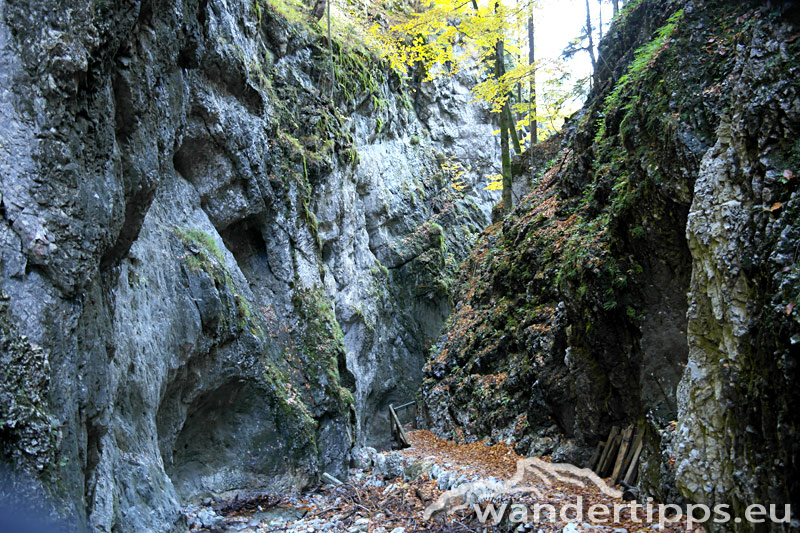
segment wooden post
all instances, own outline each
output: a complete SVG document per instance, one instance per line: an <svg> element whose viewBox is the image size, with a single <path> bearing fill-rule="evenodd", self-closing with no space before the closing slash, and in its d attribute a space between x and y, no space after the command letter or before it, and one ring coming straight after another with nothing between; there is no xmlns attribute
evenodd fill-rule
<svg viewBox="0 0 800 533"><path fill-rule="evenodd" d="M623 461L622 466L618 475L614 480L618 483L623 480L633 459L636 449L643 438L644 428L639 426L635 426L632 438L625 457Z"/></svg>
<svg viewBox="0 0 800 533"><path fill-rule="evenodd" d="M644 431L643 429L637 439L637 444L629 467L624 477L624 481L629 484L633 484L635 477L638 472L638 464L639 458L643 448L643 437Z"/></svg>
<svg viewBox="0 0 800 533"><path fill-rule="evenodd" d="M602 472L601 470L606 461L607 456L610 454L610 451L613 446L614 440L619 430L617 426L613 426L610 432L608 437L605 442L605 446L596 466L595 472L602 477Z"/></svg>
<svg viewBox="0 0 800 533"><path fill-rule="evenodd" d="M388 415L390 424L391 436L393 441L397 442L397 430L395 421L392 415L392 412L393 408L390 404L389 408L389 412Z"/></svg>
<svg viewBox="0 0 800 533"><path fill-rule="evenodd" d="M624 460L627 454L628 448L630 444L633 431L633 426L629 426L624 432L621 444L617 456L611 476L615 480L617 479L623 466Z"/></svg>
<svg viewBox="0 0 800 533"><path fill-rule="evenodd" d="M401 447L405 448L410 447L410 445L394 408L391 403L389 406L390 417L393 425L393 434Z"/></svg>
<svg viewBox="0 0 800 533"><path fill-rule="evenodd" d="M597 474L601 477L607 477L608 474L613 466L613 462L622 440L622 434L618 433L614 439L613 439L611 447L609 448L609 452L606 456L604 463L602 464Z"/></svg>

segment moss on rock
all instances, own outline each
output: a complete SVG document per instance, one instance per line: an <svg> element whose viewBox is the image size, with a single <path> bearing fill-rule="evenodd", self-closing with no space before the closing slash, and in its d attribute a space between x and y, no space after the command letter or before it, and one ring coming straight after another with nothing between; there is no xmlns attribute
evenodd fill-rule
<svg viewBox="0 0 800 533"><path fill-rule="evenodd" d="M43 475L56 468L58 430L47 401L50 382L50 370L47 355L40 347L33 344L24 336L19 334L8 312L8 296L0 291L0 368L3 378L0 383L0 459L37 475Z"/></svg>
<svg viewBox="0 0 800 533"><path fill-rule="evenodd" d="M346 358L342 331L329 302L321 289L308 289L298 288L294 293L292 302L302 322L298 324L295 334L299 342L297 349L303 365L302 386L310 397L310 403L319 409L335 411L349 419L349 412L353 405L353 397L350 389L354 387L354 383L346 365Z"/></svg>

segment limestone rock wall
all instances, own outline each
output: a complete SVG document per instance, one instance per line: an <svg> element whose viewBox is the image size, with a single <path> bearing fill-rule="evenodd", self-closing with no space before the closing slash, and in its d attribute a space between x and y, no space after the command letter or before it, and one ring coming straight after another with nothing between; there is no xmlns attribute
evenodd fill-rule
<svg viewBox="0 0 800 533"><path fill-rule="evenodd" d="M429 86L403 85L369 54L337 44L336 81L329 79L323 37L304 23L290 23L265 3L240 0L10 1L0 4L0 283L3 292L2 337L9 377L0 384L2 461L12 467L11 477L33 495L42 488L75 523L95 531L158 531L185 528L178 512L183 501L230 489L263 486L278 490L312 485L322 471L343 474L354 440L378 444L388 437L383 415L387 402L407 400L418 387L426 348L449 312L449 279L456 264L487 221L494 198L481 188L497 157L491 115L471 103L468 75ZM466 192L457 194L443 165L452 159L469 168Z"/></svg>
<svg viewBox="0 0 800 533"><path fill-rule="evenodd" d="M800 131L800 86L794 78L800 68L791 46L796 29L790 17L781 17L769 30L753 21L751 32L740 42L728 81L732 90L731 106L718 125L715 144L704 155L696 181L686 233L693 260L688 313L688 363L679 388L680 409L676 452L678 485L688 498L710 504L727 503L740 515L749 503L778 504L783 517L781 504L797 501L800 488L797 481L798 451L796 429L798 425L797 365L798 319L793 306L798 295L796 256L798 229L796 217L798 202L794 170L800 163L797 138ZM746 532L748 525L728 527ZM775 17L775 13L762 11L755 14Z"/></svg>

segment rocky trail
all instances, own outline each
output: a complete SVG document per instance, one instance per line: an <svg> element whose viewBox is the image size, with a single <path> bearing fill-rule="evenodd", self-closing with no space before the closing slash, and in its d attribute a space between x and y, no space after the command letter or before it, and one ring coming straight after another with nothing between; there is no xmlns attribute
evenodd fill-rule
<svg viewBox="0 0 800 533"><path fill-rule="evenodd" d="M651 521L644 510L638 512L639 522L631 520L630 503L622 500L620 491L613 497L605 493L614 490L591 481L585 473L570 465L553 465L548 458L526 459L516 454L511 446L501 443L489 447L483 442L459 444L440 439L429 431L408 431L411 447L400 451L378 452L368 447L361 450L348 482L328 484L303 494L234 493L204 500L201 505L188 505L184 511L192 531L238 532L243 533L285 532L292 533L323 531L358 533L388 533L490 531L578 532L705 531L700 527L681 521L659 523L657 510ZM603 522L587 518L588 508L597 504L610 508L615 504L624 507L611 525L611 515ZM558 511L551 518L545 509L548 504ZM543 510L538 517L533 514L537 504ZM492 504L498 515L485 512ZM471 506L479 504L479 513ZM519 510L527 508L527 517Z"/></svg>

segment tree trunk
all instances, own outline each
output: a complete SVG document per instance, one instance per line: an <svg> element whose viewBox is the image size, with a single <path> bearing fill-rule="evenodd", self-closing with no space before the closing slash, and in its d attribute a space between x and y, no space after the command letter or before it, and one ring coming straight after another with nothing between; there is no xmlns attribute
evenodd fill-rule
<svg viewBox="0 0 800 533"><path fill-rule="evenodd" d="M619 0L613 0L613 16L616 17L619 11Z"/></svg>
<svg viewBox="0 0 800 533"><path fill-rule="evenodd" d="M513 179L511 168L509 142L509 120L510 114L509 101L507 100L500 114L501 154L502 192L502 207L505 214L509 214L513 206L513 197L512 193ZM503 28L496 43L495 75L498 80L505 74L504 51ZM499 11L500 4L499 0L495 0L494 8L495 12Z"/></svg>
<svg viewBox="0 0 800 533"><path fill-rule="evenodd" d="M330 7L331 9L331 0L327 0L326 4L327 20L327 36L329 52L331 85L330 94L331 103L333 103L333 97L336 84L334 66L334 62L332 48L331 18Z"/></svg>
<svg viewBox="0 0 800 533"><path fill-rule="evenodd" d="M512 193L513 183L513 179L511 169L509 142L509 136L507 120L505 113L501 113L501 148L503 185L502 192L502 198L503 212L506 214L510 213L513 207L513 197Z"/></svg>
<svg viewBox="0 0 800 533"><path fill-rule="evenodd" d="M516 123L510 110L510 97L504 107L504 112L507 116L506 117L507 124L514 149L517 154L521 154L522 150L521 145L518 134L516 130Z"/></svg>
<svg viewBox="0 0 800 533"><path fill-rule="evenodd" d="M501 137L501 147L502 191L502 201L503 213L509 214L513 206L512 186L513 186L510 160L509 137L509 118L510 114L507 100L500 115ZM495 74L499 79L504 73L504 41L500 38L496 44L496 57Z"/></svg>
<svg viewBox="0 0 800 533"><path fill-rule="evenodd" d="M531 172L533 172L533 153L532 146L538 142L538 122L536 116L537 111L536 92L536 75L534 70L530 75L529 82L530 95L529 96L530 144L531 166ZM528 22L529 56L529 65L533 65L535 61L535 53L534 40L535 32L533 16L533 4L531 4Z"/></svg>
<svg viewBox="0 0 800 533"><path fill-rule="evenodd" d="M603 35L603 26L602 5L602 0L599 4L599 29L598 27L599 35L599 40L602 41Z"/></svg>
<svg viewBox="0 0 800 533"><path fill-rule="evenodd" d="M596 73L596 58L594 49L593 36L593 32L590 7L589 0L585 0L586 10L586 29L588 37L588 51L590 55L593 73L592 76L592 80L594 80Z"/></svg>

